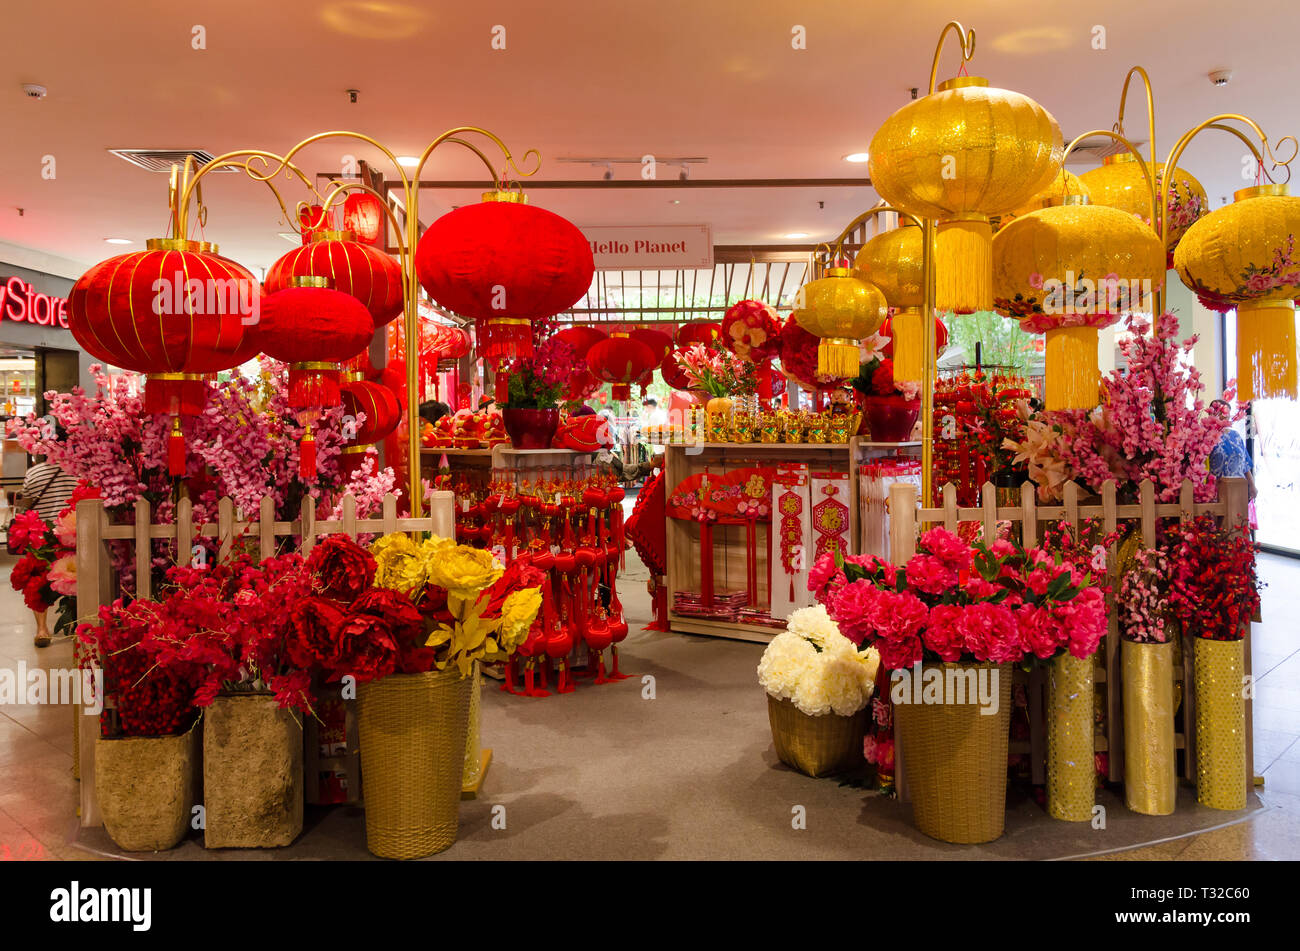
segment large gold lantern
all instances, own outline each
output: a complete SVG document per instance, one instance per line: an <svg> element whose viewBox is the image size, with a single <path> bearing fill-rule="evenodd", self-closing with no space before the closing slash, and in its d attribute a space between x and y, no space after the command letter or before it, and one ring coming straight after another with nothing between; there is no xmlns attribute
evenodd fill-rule
<svg viewBox="0 0 1300 951"><path fill-rule="evenodd" d="M994 223L994 233L1015 218L1028 213L1057 204L1062 204L1067 197L1074 196L1090 197L1089 187L1078 176L1063 167L1052 179L1047 186L1034 195L1022 205L1010 212L1002 214Z"/></svg>
<svg viewBox="0 0 1300 951"><path fill-rule="evenodd" d="M1204 216L1188 229L1174 254L1174 266L1182 280L1210 308L1221 311L1236 306L1237 315L1238 399L1244 401L1259 398L1297 398L1295 299L1300 296L1300 262L1296 253L1296 236L1300 229L1300 197L1290 195L1287 185L1263 185L1237 191L1233 203Z"/></svg>
<svg viewBox="0 0 1300 951"><path fill-rule="evenodd" d="M801 289L793 315L798 325L821 339L818 349L818 374L845 379L855 377L859 369L860 341L877 330L887 315L887 304L881 291L854 270L847 267L829 267L822 277L809 283Z"/></svg>
<svg viewBox="0 0 1300 951"><path fill-rule="evenodd" d="M880 290L893 313L891 327L893 342L894 375L896 380L922 380L924 369L924 327L921 310L924 299L924 258L923 229L909 219L900 217L900 227L876 235L861 248L855 260L855 269Z"/></svg>
<svg viewBox="0 0 1300 951"><path fill-rule="evenodd" d="M1006 224L993 239L994 308L1001 314L1019 319L1026 332L1046 334L1046 380L1045 405L1048 410L1096 407L1099 399L1098 330L1114 323L1126 314L1150 312L1154 294L1163 284L1166 256L1156 233L1132 215L1113 208L1088 204L1087 199L1075 196L1063 204L1028 213Z"/></svg>
<svg viewBox="0 0 1300 951"><path fill-rule="evenodd" d="M1134 214L1150 226L1150 192L1146 177L1133 152L1125 152L1104 158L1102 166L1084 173L1079 178L1087 188L1093 204L1112 207ZM1175 168L1165 201L1166 212L1169 217L1167 250L1171 255L1186 232L1207 210L1206 193L1200 182L1182 168ZM1164 177L1164 163L1156 163L1152 169L1157 190L1163 195L1165 191ZM1162 224L1155 222L1154 227L1158 230Z"/></svg>
<svg viewBox="0 0 1300 951"><path fill-rule="evenodd" d="M989 86L986 78L960 77L939 84L935 91L902 107L886 120L871 140L869 169L871 181L884 200L914 215L937 220L936 253L936 307L961 313L992 309L990 216L1014 211L1048 186L1063 164L1063 140L1057 121L1039 103L1019 93Z"/></svg>

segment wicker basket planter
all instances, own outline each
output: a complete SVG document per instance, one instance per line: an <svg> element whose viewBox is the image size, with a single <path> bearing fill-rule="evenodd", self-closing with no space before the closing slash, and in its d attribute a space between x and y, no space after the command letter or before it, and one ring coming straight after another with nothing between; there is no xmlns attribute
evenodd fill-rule
<svg viewBox="0 0 1300 951"><path fill-rule="evenodd" d="M1175 642L1136 642L1125 639L1121 644L1121 663L1124 734L1124 780L1126 805L1132 811L1148 815L1169 815L1175 811L1177 783L1174 723L1175 702L1173 668Z"/></svg>
<svg viewBox="0 0 1300 951"><path fill-rule="evenodd" d="M895 725L903 769L912 800L915 826L923 833L938 840L965 845L995 840L1004 832L1007 766L1011 707L1011 665L977 664L926 664L924 669L973 671L978 678L981 670L997 672L996 713L983 714L977 698L966 697L962 704L949 694L949 677L943 676L943 703L897 703L894 709Z"/></svg>
<svg viewBox="0 0 1300 951"><path fill-rule="evenodd" d="M1245 727L1245 702L1243 692L1244 640L1213 640L1195 637L1193 649L1195 696L1197 798L1200 803L1217 809L1238 810L1247 806Z"/></svg>
<svg viewBox="0 0 1300 951"><path fill-rule="evenodd" d="M206 848L263 848L289 845L302 831L304 805L302 728L289 710L280 709L274 697L268 694L235 694L218 697L204 714L203 774Z"/></svg>
<svg viewBox="0 0 1300 951"><path fill-rule="evenodd" d="M95 790L105 829L114 842L125 851L161 851L173 848L181 842L190 826L195 795L199 749L197 728L179 736L98 738L95 747Z"/></svg>
<svg viewBox="0 0 1300 951"><path fill-rule="evenodd" d="M868 708L848 717L832 714L814 717L803 713L790 699L780 699L767 695L768 711L775 749L781 762L800 772L813 777L825 776L851 767L861 762L863 757L863 739L867 723Z"/></svg>
<svg viewBox="0 0 1300 951"><path fill-rule="evenodd" d="M367 847L376 856L409 860L446 850L456 839L466 753L467 731L472 682L453 669L419 674L395 674L358 687L358 725L364 782Z"/></svg>

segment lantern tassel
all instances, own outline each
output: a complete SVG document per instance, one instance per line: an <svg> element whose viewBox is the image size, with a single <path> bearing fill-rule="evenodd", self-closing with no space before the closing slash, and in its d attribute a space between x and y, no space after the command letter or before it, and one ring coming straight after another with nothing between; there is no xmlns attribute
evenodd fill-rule
<svg viewBox="0 0 1300 951"><path fill-rule="evenodd" d="M181 429L179 416L172 416L172 428L168 437L167 448L168 469L169 475L174 478L184 477L186 470L186 451L184 437Z"/></svg>
<svg viewBox="0 0 1300 951"><path fill-rule="evenodd" d="M908 309L895 314L891 319L890 329L893 343L894 377L896 381L914 381L919 383L923 380L924 348L924 328L921 312L916 309Z"/></svg>
<svg viewBox="0 0 1300 951"><path fill-rule="evenodd" d="M485 359L500 359L513 360L533 356L531 321L526 319L501 317L478 320L476 324L477 336L477 352L479 357Z"/></svg>
<svg viewBox="0 0 1300 951"><path fill-rule="evenodd" d="M316 442L310 426L307 426L299 448L300 456L299 476L305 482L315 481L317 473L317 452Z"/></svg>
<svg viewBox="0 0 1300 951"><path fill-rule="evenodd" d="M1074 326L1046 330L1045 377L1045 406L1046 410L1093 409L1099 404L1099 391L1098 330L1094 327Z"/></svg>
<svg viewBox="0 0 1300 951"><path fill-rule="evenodd" d="M818 347L818 375L834 377L840 379L850 379L858 375L859 367L860 347L857 341L844 338L823 338Z"/></svg>
<svg viewBox="0 0 1300 951"><path fill-rule="evenodd" d="M992 225L985 216L945 220L938 223L936 241L936 309L962 314L992 310Z"/></svg>
<svg viewBox="0 0 1300 951"><path fill-rule="evenodd" d="M288 401L290 406L296 409L338 406L342 400L340 379L341 373L338 367L326 364L310 363L299 363L290 365Z"/></svg>
<svg viewBox="0 0 1300 951"><path fill-rule="evenodd" d="M611 398L616 401L626 401L631 399L631 383L613 383L611 386Z"/></svg>
<svg viewBox="0 0 1300 951"><path fill-rule="evenodd" d="M1238 400L1243 402L1258 399L1297 399L1297 387L1295 305L1290 300L1249 302L1237 305Z"/></svg>

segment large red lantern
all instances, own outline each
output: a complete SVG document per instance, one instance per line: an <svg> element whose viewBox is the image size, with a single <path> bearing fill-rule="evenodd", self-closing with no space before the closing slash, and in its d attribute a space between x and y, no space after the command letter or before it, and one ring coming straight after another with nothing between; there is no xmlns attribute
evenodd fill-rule
<svg viewBox="0 0 1300 951"><path fill-rule="evenodd" d="M421 284L440 305L477 321L478 355L486 359L514 359L532 354L532 320L556 315L581 299L589 290L594 269L591 248L583 234L569 221L548 211L527 205L522 193L506 191L485 192L482 203L461 207L437 219L419 240L414 263Z"/></svg>
<svg viewBox="0 0 1300 951"><path fill-rule="evenodd" d="M375 243L382 230L385 212L381 200L375 195L368 192L351 191L345 199L343 209L343 225L345 230L353 233L361 241L369 245Z"/></svg>
<svg viewBox="0 0 1300 951"><path fill-rule="evenodd" d="M647 345L624 334L615 333L606 340L596 344L588 353L587 362L592 374L599 379L612 384L612 398L627 401L631 396L631 385L656 366L655 352Z"/></svg>
<svg viewBox="0 0 1300 951"><path fill-rule="evenodd" d="M342 450L340 465L342 475L346 480L361 467L370 445L379 442L393 432L401 422L402 410L397 397L387 386L371 381L352 379L341 384L341 399L345 414L344 436L347 444ZM364 417L360 423L355 422L359 416ZM351 426L348 420L352 416Z"/></svg>
<svg viewBox="0 0 1300 951"><path fill-rule="evenodd" d="M323 408L340 404L340 365L367 347L374 332L373 322L366 307L354 296L325 287L325 279L320 277L297 277L294 285L269 295L264 303L258 336L264 353L290 364L288 402L299 414L299 420L307 429L300 447L300 472L304 479L315 478L315 443L309 423Z"/></svg>
<svg viewBox="0 0 1300 951"><path fill-rule="evenodd" d="M584 359L591 347L608 338L606 332L595 327L582 325L575 325L556 332L553 337L567 343L574 348L579 358Z"/></svg>
<svg viewBox="0 0 1300 951"><path fill-rule="evenodd" d="M661 361L660 368L665 383L674 390L691 390L691 380L679 363L679 359L686 353L689 348L680 346L670 350Z"/></svg>
<svg viewBox="0 0 1300 951"><path fill-rule="evenodd" d="M258 353L257 326L265 297L261 285L246 268L194 242L177 239L150 239L143 250L117 256L97 264L80 277L70 292L67 311L70 329L80 346L97 359L118 368L147 374L144 411L175 417L168 448L170 473L176 476L184 475L184 444L178 417L202 412L208 388L202 376L236 366Z"/></svg>
<svg viewBox="0 0 1300 951"><path fill-rule="evenodd" d="M401 267L391 255L356 241L351 231L321 231L315 235L311 243L285 254L268 269L264 285L268 293L274 293L289 287L294 277L325 277L335 291L349 294L361 302L368 310L376 327L384 325L402 312L404 299Z"/></svg>
<svg viewBox="0 0 1300 951"><path fill-rule="evenodd" d="M645 344L650 348L655 358L655 363L659 364L673 347L673 340L670 335L662 331L643 327L628 330L629 338Z"/></svg>
<svg viewBox="0 0 1300 951"><path fill-rule="evenodd" d="M708 322L703 321L683 324L676 330L675 339L677 347L688 348L692 345L698 343L711 348L716 348L722 335L722 328L720 322Z"/></svg>

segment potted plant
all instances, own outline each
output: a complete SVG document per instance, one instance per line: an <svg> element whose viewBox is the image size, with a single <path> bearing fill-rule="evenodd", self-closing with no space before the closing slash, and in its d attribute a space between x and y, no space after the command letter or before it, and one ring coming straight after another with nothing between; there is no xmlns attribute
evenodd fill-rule
<svg viewBox="0 0 1300 951"><path fill-rule="evenodd" d="M1241 809L1247 804L1247 786L1252 778L1246 774L1244 640L1259 602L1254 545L1244 527L1220 525L1212 515L1204 515L1180 525L1171 558L1173 565L1170 601L1174 612L1193 641L1195 705L1195 752L1198 802L1217 809Z"/></svg>
<svg viewBox="0 0 1300 951"><path fill-rule="evenodd" d="M862 761L868 707L880 658L872 649L860 653L855 645L842 635L822 604L794 611L784 631L776 635L764 651L758 667L759 681L767 693L769 718L776 750L782 763L815 778L839 771Z"/></svg>
<svg viewBox="0 0 1300 951"><path fill-rule="evenodd" d="M894 377L894 361L879 352L873 352L870 358L860 365L859 374L852 382L858 404L863 409L865 430L874 442L902 442L908 439L920 413L919 384L915 381L896 381Z"/></svg>
<svg viewBox="0 0 1300 951"><path fill-rule="evenodd" d="M735 397L748 397L756 392L757 370L753 362L719 349L712 349L698 343L692 345L678 357L678 364L689 380L690 388L705 393L710 397L706 404L706 441L726 441L725 435L728 430Z"/></svg>
<svg viewBox="0 0 1300 951"><path fill-rule="evenodd" d="M862 649L873 646L892 675L888 694L894 705L894 726L909 778L916 826L927 835L947 842L972 843L995 840L1004 828L1012 665L1032 656L1049 659L1065 648L1074 657L1089 657L1095 650L1106 627L1104 596L1076 567L1042 547L1026 550L1004 539L976 548L941 528L922 533L915 555L901 568L873 556L822 556L810 571L809 586L845 635Z"/></svg>
<svg viewBox="0 0 1300 951"><path fill-rule="evenodd" d="M577 352L573 346L552 336L536 347L532 357L516 359L503 371L508 374L507 399L502 409L504 427L515 449L549 449L559 423L559 403L569 389L570 382L579 371Z"/></svg>

